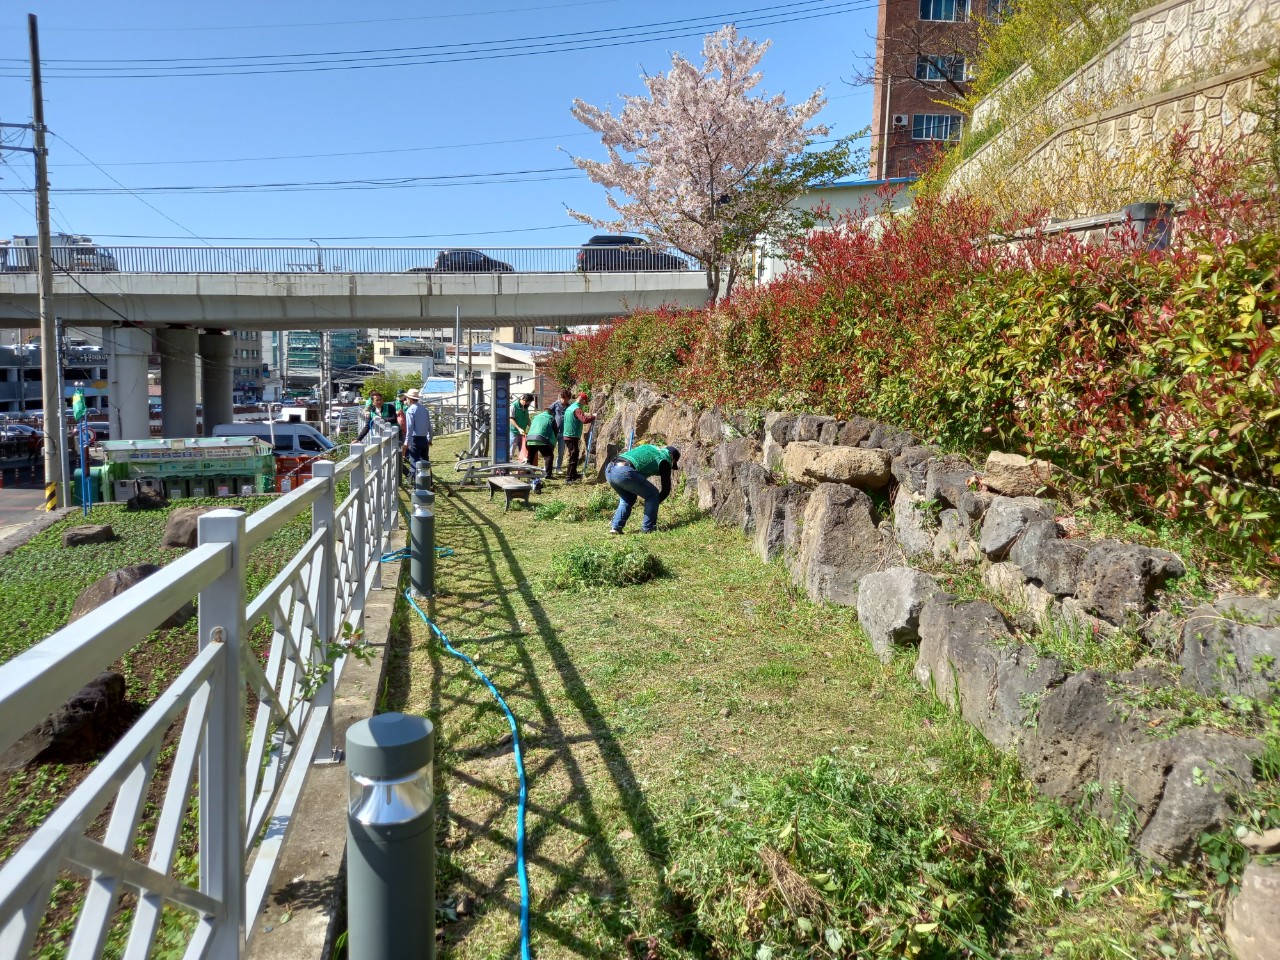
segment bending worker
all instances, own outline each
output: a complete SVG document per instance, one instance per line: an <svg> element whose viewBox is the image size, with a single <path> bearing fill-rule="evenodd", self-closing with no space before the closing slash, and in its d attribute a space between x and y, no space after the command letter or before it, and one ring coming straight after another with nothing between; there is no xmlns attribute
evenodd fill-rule
<svg viewBox="0 0 1280 960"><path fill-rule="evenodd" d="M607 465L605 476L610 485L619 496L620 502L612 520L610 534L621 535L637 497L644 499L642 533L652 533L656 531L660 503L670 495L672 488L672 472L677 469L680 453L676 447L644 444L618 456ZM659 477L661 489L656 489L650 479L655 476Z"/></svg>
<svg viewBox="0 0 1280 960"><path fill-rule="evenodd" d="M533 416L526 434L526 445L529 463L536 466L539 453L546 458L544 476L549 480L553 474L555 447L559 435L553 415L550 411L541 411Z"/></svg>

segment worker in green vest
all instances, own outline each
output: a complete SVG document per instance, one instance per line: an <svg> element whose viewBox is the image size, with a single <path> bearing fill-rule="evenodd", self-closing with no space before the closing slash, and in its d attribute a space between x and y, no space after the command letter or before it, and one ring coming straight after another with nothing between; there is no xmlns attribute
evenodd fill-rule
<svg viewBox="0 0 1280 960"><path fill-rule="evenodd" d="M659 507L672 491L672 473L678 466L680 453L677 447L642 444L613 459L606 467L605 477L620 499L611 523L610 534L621 535L637 497L644 500L642 533L656 533ZM650 480L655 476L659 478L660 488L656 488Z"/></svg>
<svg viewBox="0 0 1280 960"><path fill-rule="evenodd" d="M531 420L530 409L534 400L533 394L525 393L512 402L509 415L511 446L510 456L513 461L525 462L528 458L526 439Z"/></svg>
<svg viewBox="0 0 1280 960"><path fill-rule="evenodd" d="M565 412L563 433L565 444L565 458L568 463L565 483L573 483L579 480L578 470L580 455L580 446L584 426L595 421L595 414L587 412L588 394L580 393L574 403L569 406Z"/></svg>
<svg viewBox="0 0 1280 960"><path fill-rule="evenodd" d="M526 436L526 445L530 465L536 465L538 455L542 454L546 459L545 478L549 480L553 472L555 448L558 437L553 414L549 411L541 411L532 417Z"/></svg>

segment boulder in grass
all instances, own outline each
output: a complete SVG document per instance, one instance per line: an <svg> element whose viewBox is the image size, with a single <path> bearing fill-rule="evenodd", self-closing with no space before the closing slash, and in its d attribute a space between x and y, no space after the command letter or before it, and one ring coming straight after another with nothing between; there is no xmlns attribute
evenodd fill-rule
<svg viewBox="0 0 1280 960"><path fill-rule="evenodd" d="M214 506L178 507L169 514L161 544L164 549L192 549L198 544L198 521L201 516L218 508Z"/></svg>
<svg viewBox="0 0 1280 960"><path fill-rule="evenodd" d="M169 501L159 492L150 488L142 488L126 501L126 511L147 511L169 509Z"/></svg>
<svg viewBox="0 0 1280 960"><path fill-rule="evenodd" d="M73 527L64 531L62 539L64 547L71 547L111 542L117 539L115 532L110 524L92 524Z"/></svg>
<svg viewBox="0 0 1280 960"><path fill-rule="evenodd" d="M110 600L138 584L162 568L154 564L144 563L128 566L106 575L83 589L73 605L68 622L74 622L88 615ZM195 603L187 602L159 626L163 629L174 628L185 623L195 615Z"/></svg>
<svg viewBox="0 0 1280 960"><path fill-rule="evenodd" d="M125 700L126 683L120 673L104 672L87 684L40 724L5 751L0 760L0 770L12 771L31 763L80 763L92 760L111 747L132 717Z"/></svg>

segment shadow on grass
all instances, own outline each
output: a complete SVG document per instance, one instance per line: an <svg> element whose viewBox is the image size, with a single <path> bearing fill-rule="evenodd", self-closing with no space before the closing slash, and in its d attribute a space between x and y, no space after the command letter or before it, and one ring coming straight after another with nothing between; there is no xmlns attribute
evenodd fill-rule
<svg viewBox="0 0 1280 960"><path fill-rule="evenodd" d="M437 499L437 532L455 551L449 559L448 591L432 604L430 614L457 648L477 658L518 719L529 785L526 855L531 867L555 878L551 886L538 882L530 921L534 932L555 941L575 955L596 957L601 949L555 916L584 893L590 898L592 918L616 941L635 941L632 880L617 858L597 807L619 807L644 852L659 899L687 940L701 939L691 927L687 908L670 895L665 876L671 859L669 840L652 812L631 765L537 597L501 528L470 502L447 494ZM508 735L487 746L464 745L459 742L480 723L493 725L502 714L478 681L443 689L441 679L461 666L434 641L429 650L432 672L429 710L443 721L437 744L437 764L441 774L484 802L470 805L488 812L470 816L449 810L448 835L441 839L439 889L462 886L488 908L498 905L517 916L514 814L517 798L512 768L493 764L511 749ZM510 857L498 876L486 879L467 872L456 855L482 840L503 850ZM551 678L560 685L554 706L529 650L534 634L555 667ZM614 796L594 798L582 762L608 773ZM446 941L465 940L479 918L466 917L446 928ZM566 699L579 716L571 723L561 723ZM496 955L517 955L518 937ZM494 631L494 618L506 621L507 631ZM534 630L527 632L520 623L532 621ZM565 725L586 732L568 735Z"/></svg>

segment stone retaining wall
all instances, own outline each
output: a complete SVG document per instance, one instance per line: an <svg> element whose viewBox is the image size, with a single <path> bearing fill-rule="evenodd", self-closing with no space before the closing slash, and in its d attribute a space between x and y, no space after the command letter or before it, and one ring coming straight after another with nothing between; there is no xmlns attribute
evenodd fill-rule
<svg viewBox="0 0 1280 960"><path fill-rule="evenodd" d="M991 129L992 136L949 175L948 193L982 193L994 202L1024 209L1038 204L1050 207L1052 216L1071 218L1102 212L1140 195L1163 195L1186 186L1172 181L1167 155L1175 133L1186 130L1192 149L1244 143L1252 136L1258 120L1243 107L1258 96L1268 56L1280 41L1280 0L1169 0L1134 15L1125 34L1051 91L1029 116L1010 116L1012 94L1029 76L1022 67L975 107L969 123L974 136ZM1042 183L1052 183L1053 191L1039 189Z"/></svg>
<svg viewBox="0 0 1280 960"><path fill-rule="evenodd" d="M1179 620L1158 608L1163 587L1186 572L1181 558L1169 551L1108 540L1091 541L1071 536L1073 523L1053 497L1053 474L1046 463L995 452L980 466L954 454L944 456L906 431L869 420L775 413L759 418L685 406L642 384L597 393L596 467L599 472L629 436L679 445L687 495L719 520L742 530L763 560L780 557L813 601L854 605L872 646L881 657L915 656L917 680L1001 749L1016 752L1024 774L1045 796L1089 807L1112 823L1127 825L1141 854L1157 862L1183 863L1196 857L1199 834L1228 824L1233 796L1250 789L1261 742L1206 728L1182 728L1170 736L1160 732L1173 713L1136 706L1153 691L1180 683L1209 696L1273 698L1280 680L1280 600L1226 597ZM1070 669L1027 642L1046 624L1101 634L1138 628L1152 649L1166 654L1118 676ZM936 569L947 563L975 568L1001 606L951 597L931 574L912 567L922 561Z"/></svg>

